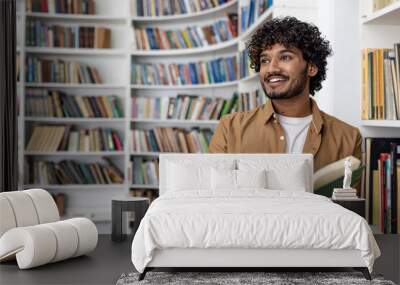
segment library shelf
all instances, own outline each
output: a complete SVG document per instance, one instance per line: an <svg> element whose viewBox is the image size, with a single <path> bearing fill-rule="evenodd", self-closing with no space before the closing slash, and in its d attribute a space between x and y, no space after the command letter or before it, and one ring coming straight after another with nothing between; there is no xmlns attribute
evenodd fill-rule
<svg viewBox="0 0 400 285"><path fill-rule="evenodd" d="M203 47L191 48L183 49L185 48L179 49L171 49L149 50L132 50L131 53L132 56L170 56L175 55L177 56L194 54L214 52L228 48L232 47L238 44L239 39L236 36L236 38L223 42L216 44Z"/></svg>
<svg viewBox="0 0 400 285"><path fill-rule="evenodd" d="M131 89L162 89L160 90L167 89L202 89L206 88L209 89L223 87L227 87L234 86L238 84L238 80L233 80L235 81L229 81L221 83L206 84L188 85L140 85L134 84L136 85L131 85Z"/></svg>
<svg viewBox="0 0 400 285"><path fill-rule="evenodd" d="M400 1L397 1L381 9L366 16L365 16L361 19L362 23L362 24L383 25L400 25Z"/></svg>
<svg viewBox="0 0 400 285"><path fill-rule="evenodd" d="M241 79L241 82L245 82L253 80L258 79L259 74L258 73L254 73L256 74L253 74Z"/></svg>
<svg viewBox="0 0 400 285"><path fill-rule="evenodd" d="M103 48L105 49L87 48L71 48L49 47L26 47L25 50L27 53L38 54L45 54L68 55L79 55L100 56L98 55L107 56L126 56L126 50L122 49L112 49Z"/></svg>
<svg viewBox="0 0 400 285"><path fill-rule="evenodd" d="M379 127L387 127L400 128L400 120L362 120L361 123L362 126Z"/></svg>
<svg viewBox="0 0 400 285"><path fill-rule="evenodd" d="M136 22L150 22L169 21L173 21L190 18L191 19L197 17L202 17L213 14L226 9L233 6L237 3L238 3L238 0L232 0L228 2L213 8L194 13L188 13L176 15L158 16L131 16L131 21Z"/></svg>
<svg viewBox="0 0 400 285"><path fill-rule="evenodd" d="M267 19L271 17L272 17L273 11L273 6L269 8L261 15L261 16L257 18L253 24L245 31L243 33L239 33L239 38L243 41L245 41L261 24L263 22Z"/></svg>
<svg viewBox="0 0 400 285"><path fill-rule="evenodd" d="M103 123L107 122L111 123L122 122L120 123L125 122L125 118L77 118L65 117L67 118L61 117L25 117L25 121L40 122L48 122L61 123L59 122L66 123L72 123L85 122L89 123L90 122Z"/></svg>
<svg viewBox="0 0 400 285"><path fill-rule="evenodd" d="M65 21L71 21L75 22L77 21L94 22L98 22L103 24L106 23L112 24L113 23L125 24L126 20L126 17L106 15L99 15L77 14L70 14L54 13L32 12L26 12L26 18L36 18L56 20Z"/></svg>
<svg viewBox="0 0 400 285"><path fill-rule="evenodd" d="M218 124L219 120L195 120L175 119L149 119L133 118L132 117L131 122L142 123L154 123L166 125L172 125L170 124L177 125L213 125Z"/></svg>
<svg viewBox="0 0 400 285"><path fill-rule="evenodd" d="M25 155L30 156L49 156L47 155L54 156L118 156L125 155L125 151L25 151Z"/></svg>
<svg viewBox="0 0 400 285"><path fill-rule="evenodd" d="M68 189L68 190L72 189L77 190L82 190L89 189L87 190L106 189L115 189L124 188L125 184L120 183L122 184L25 184L23 185L24 189L41 188L48 190L57 189L64 190Z"/></svg>
<svg viewBox="0 0 400 285"><path fill-rule="evenodd" d="M25 87L51 88L53 89L57 88L61 88L82 89L125 89L127 85L115 84L86 84L66 83L62 83L42 82L38 83L26 82Z"/></svg>

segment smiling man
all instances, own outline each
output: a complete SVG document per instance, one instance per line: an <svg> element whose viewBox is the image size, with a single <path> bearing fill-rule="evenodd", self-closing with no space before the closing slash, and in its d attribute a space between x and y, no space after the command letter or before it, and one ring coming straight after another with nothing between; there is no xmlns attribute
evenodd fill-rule
<svg viewBox="0 0 400 285"><path fill-rule="evenodd" d="M270 100L264 105L249 111L230 114L223 117L220 122L210 143L209 149L210 153L312 153L314 157L314 172L326 165L350 155L361 159L361 145L362 139L358 129L340 120L321 111L312 97L322 87L321 83L326 77L327 58L332 52L328 41L323 38L318 28L313 25L300 21L293 17L270 19L257 30L246 45L249 54L251 66L259 75L260 81L265 94Z"/></svg>

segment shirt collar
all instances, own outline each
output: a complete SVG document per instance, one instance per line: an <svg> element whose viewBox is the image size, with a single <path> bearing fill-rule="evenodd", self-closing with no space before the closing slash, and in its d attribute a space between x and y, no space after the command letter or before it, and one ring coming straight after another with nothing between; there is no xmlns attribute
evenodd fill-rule
<svg viewBox="0 0 400 285"><path fill-rule="evenodd" d="M323 123L321 112L318 107L316 101L315 103L314 99L310 98L313 119L312 120L313 127L318 134L321 131ZM275 111L272 103L269 99L265 104L264 103L263 110L265 121L266 123L270 121L272 117L276 118L274 117L278 114Z"/></svg>

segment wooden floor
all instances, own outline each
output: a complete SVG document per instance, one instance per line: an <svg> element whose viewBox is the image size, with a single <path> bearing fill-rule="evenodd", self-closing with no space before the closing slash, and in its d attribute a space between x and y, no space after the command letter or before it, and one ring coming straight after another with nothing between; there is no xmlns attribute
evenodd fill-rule
<svg viewBox="0 0 400 285"><path fill-rule="evenodd" d="M6 263L0 264L0 285L24 284L115 284L122 273L135 271L130 258L131 238L119 243L112 242L110 235L100 235L98 245L95 251L91 253L87 256L83 256L27 270L19 270L15 261ZM385 278L393 281L397 284L400 284L400 235L377 235L375 236L383 255L375 262L374 272L383 274Z"/></svg>

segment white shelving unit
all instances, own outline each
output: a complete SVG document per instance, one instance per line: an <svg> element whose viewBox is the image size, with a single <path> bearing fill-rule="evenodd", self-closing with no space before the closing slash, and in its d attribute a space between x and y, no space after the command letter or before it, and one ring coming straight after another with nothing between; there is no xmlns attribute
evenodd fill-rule
<svg viewBox="0 0 400 285"><path fill-rule="evenodd" d="M95 0L97 15L83 15L32 13L26 13L25 0L18 0L18 50L20 54L21 80L18 89L20 95L19 139L20 189L41 187L55 193L62 192L68 194L66 218L81 215L89 217L101 223L110 221L111 197L126 194L131 188L158 190L158 185L140 185L131 183L130 161L135 157L157 158L160 152L132 152L129 148L129 131L134 128L148 129L156 126L185 128L198 127L216 128L217 120L160 120L131 118L131 96L146 96L150 97L175 96L180 93L212 97L230 98L235 91L246 92L260 88L257 74L234 81L207 85L157 86L132 85L130 81L131 62L184 62L213 59L219 56L227 56L236 55L254 30L266 19L285 14L288 8L291 14L301 19L315 21L316 16L310 18L309 14L316 15L317 0L307 0L308 12L297 6L296 0L274 0L274 5L262 15L249 30L241 32L239 28L239 36L232 40L212 46L198 48L174 50L136 50L133 28L137 25L146 26L161 26L165 29L193 25L205 25L225 16L226 11L239 13L239 25L240 27L240 6L243 0L233 0L219 7L197 13L158 17L138 17L131 13L133 0ZM99 127L106 126L117 130L122 134L125 150L118 152L26 152L25 148L28 139L26 134L32 124L38 123L49 124L72 124L81 127ZM28 157L44 157L55 162L65 159L87 162L99 161L102 156L109 156L123 172L125 179L123 184L99 185L38 185L24 184L24 160ZM30 117L24 115L25 93L27 88L38 88L62 91L76 96L117 95L124 106L124 118L64 118ZM61 48L25 47L25 24L27 20L38 20L65 25L105 26L112 30L112 49L83 49ZM26 56L34 56L78 61L97 68L105 84L26 83L24 69ZM104 227L100 232L110 232L109 228Z"/></svg>
<svg viewBox="0 0 400 285"><path fill-rule="evenodd" d="M361 1L360 13L361 43L361 48L389 48L393 49L395 43L400 43L400 1L395 2L388 6L380 10L373 12L372 5L372 0ZM366 130L366 136L395 136L400 137L400 120L361 120L361 124ZM360 103L361 101L361 91L360 93Z"/></svg>
<svg viewBox="0 0 400 285"><path fill-rule="evenodd" d="M35 47L26 47L25 50L26 53L35 54L44 54L69 55L73 55L100 56L124 56L126 53L126 51L122 49L107 49L75 48L57 48Z"/></svg>
<svg viewBox="0 0 400 285"><path fill-rule="evenodd" d="M80 96L113 95L118 96L125 107L124 114L128 114L127 99L130 93L129 74L130 70L129 53L129 29L130 25L129 2L125 0L119 0L111 2L106 0L95 0L97 15L84 15L33 13L26 13L25 0L17 0L18 14L17 32L21 71L18 89L20 95L19 126L19 166L20 189L33 188L43 188L48 190L52 193L65 193L67 198L65 219L76 216L85 216L90 218L98 224L99 232L106 233L110 231L108 223L111 219L111 197L127 193L128 183L125 169L129 159L126 134L127 122L128 117L120 118L67 118L29 117L25 116L25 93L27 89L45 89L62 91L68 94ZM28 139L27 135L32 124L68 124L86 128L105 126L117 130L123 139L124 151L74 152L63 151L57 152L26 152L25 148ZM110 157L113 161L124 173L125 179L124 184L68 185L33 185L24 183L27 173L24 173L25 158L43 159L57 162L64 159L85 162L99 162L103 156ZM98 26L111 28L111 49L27 47L25 43L25 23L29 20L39 20L49 23L70 26ZM35 56L43 58L58 58L85 63L98 69L104 84L74 84L52 83L25 83L25 60L27 56Z"/></svg>

